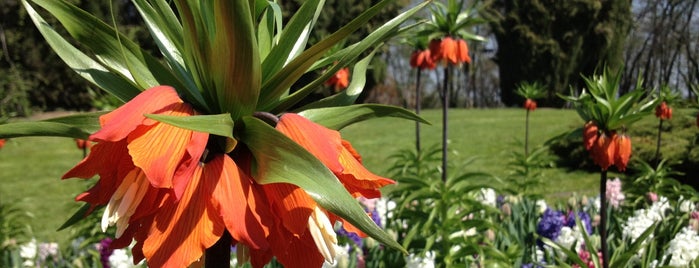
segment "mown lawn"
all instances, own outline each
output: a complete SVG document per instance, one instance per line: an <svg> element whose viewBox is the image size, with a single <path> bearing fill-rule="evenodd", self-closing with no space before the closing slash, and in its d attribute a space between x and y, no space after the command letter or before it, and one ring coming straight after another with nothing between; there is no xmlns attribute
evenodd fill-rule
<svg viewBox="0 0 699 268"><path fill-rule="evenodd" d="M470 165L462 168L464 172L476 171L489 173L504 179L513 171L508 166L513 151L524 152L525 114L524 109L482 109L466 110L450 110L449 130L450 162L457 165L472 157L476 157L476 161ZM392 119L377 119L353 125L342 130L344 137L349 140L362 155L366 166L372 171L384 175L391 164L389 157L401 149L414 148L415 134L414 121ZM544 185L536 192L544 195L549 199L565 199L575 192L579 194L596 194L598 190L598 174L556 168L544 170ZM530 114L530 151L550 139L583 123L574 110L546 109L538 109ZM431 122L431 125L423 125L421 137L423 148L431 146L441 146L441 110L427 110L422 113L423 118Z"/></svg>
<svg viewBox="0 0 699 268"><path fill-rule="evenodd" d="M70 231L55 231L79 206L72 198L88 187L88 182L78 179L60 180L61 176L81 159L83 152L77 149L72 139L61 138L31 137L11 139L0 151L0 202L12 202L32 213L34 217L30 223L36 237L41 241L57 241L66 244ZM465 171L484 171L505 179L511 170L507 165L511 151L523 151L524 123L525 110L520 109L486 109L482 110L450 110L450 161L458 165L471 157L478 157L477 162L461 168ZM351 142L362 155L366 166L374 172L385 175L391 163L388 157L401 149L414 147L414 122L398 119L376 119L354 125L342 130L344 137ZM598 174L583 172L573 172L555 168L544 171L545 184L537 192L545 195L548 199L561 200L573 194L596 194ZM530 148L538 146L548 139L583 123L573 110L539 109L531 114ZM428 110L422 114L433 125L423 125L422 137L423 147L441 144L441 110Z"/></svg>

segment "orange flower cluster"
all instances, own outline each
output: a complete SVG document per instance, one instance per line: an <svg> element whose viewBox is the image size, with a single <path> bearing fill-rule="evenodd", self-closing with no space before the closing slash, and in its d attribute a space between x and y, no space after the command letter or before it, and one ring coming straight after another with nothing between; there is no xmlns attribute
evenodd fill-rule
<svg viewBox="0 0 699 268"><path fill-rule="evenodd" d="M527 110L532 111L536 110L537 106L537 104L534 100L530 99L526 99L524 104L524 108Z"/></svg>
<svg viewBox="0 0 699 268"><path fill-rule="evenodd" d="M428 69L432 69L436 68L436 63L432 58L431 53L429 49L424 49L426 50L417 50L412 53L410 60L410 65L414 68Z"/></svg>
<svg viewBox="0 0 699 268"><path fill-rule="evenodd" d="M458 65L464 63L470 64L471 60L469 53L468 46L465 40L461 39L455 39L449 36L447 36L441 39L435 39L430 42L429 47L431 54L432 59L435 63L442 62L446 64Z"/></svg>
<svg viewBox="0 0 699 268"><path fill-rule="evenodd" d="M618 170L623 171L625 170L631 155L632 148L630 138L624 134L619 134L615 131L606 132L598 129L597 125L593 122L587 122L583 129L583 140L585 147L589 152L594 162L602 168L602 170L606 170L612 165L616 166Z"/></svg>
<svg viewBox="0 0 699 268"><path fill-rule="evenodd" d="M101 129L88 139L96 143L87 157L62 177L90 178L97 174L101 177L92 188L76 197L78 201L88 202L91 206L90 212L98 207L105 206L101 224L103 230L115 225L117 238L111 245L115 248L126 247L135 239L136 243L133 249L134 264L146 258L150 267L186 267L201 258L205 250L215 244L226 231L230 234L242 262L249 260L254 267L262 267L274 257L286 267L320 267L324 261L334 262L337 239L333 229L334 221L342 221L346 229L362 234L342 219L320 208L304 190L291 184L277 183L260 185L251 174L253 155L245 148L227 154L208 147L209 134L180 128L147 118L143 114L156 114L174 116L190 116L198 114L189 104L183 102L172 87L160 86L145 91L121 107L100 117ZM356 197L374 198L381 196L378 188L395 182L366 171L350 144L341 138L339 132L325 128L295 114L283 115L276 128L316 157L333 172L349 193Z"/></svg>
<svg viewBox="0 0 699 268"><path fill-rule="evenodd" d="M668 120L672 118L672 108L668 106L666 102L663 101L660 105L656 106L655 113L656 117L657 117L662 120Z"/></svg>
<svg viewBox="0 0 699 268"><path fill-rule="evenodd" d="M335 92L338 92L348 87L349 83L349 74L350 76L349 68L344 67L346 68L343 68L338 71L325 82L325 85L334 87Z"/></svg>

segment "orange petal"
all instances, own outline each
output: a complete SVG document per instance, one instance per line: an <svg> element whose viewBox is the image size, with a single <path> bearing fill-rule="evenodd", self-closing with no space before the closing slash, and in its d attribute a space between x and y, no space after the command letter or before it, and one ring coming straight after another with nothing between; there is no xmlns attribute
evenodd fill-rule
<svg viewBox="0 0 699 268"><path fill-rule="evenodd" d="M241 242L254 249L266 248L270 246L265 239L269 234L269 225L271 225L271 213L263 193L258 192L253 186L249 177L241 171L233 160L224 154L216 157L205 165L202 179L207 181L206 185L214 185L212 202L214 207L222 217L227 229L235 240Z"/></svg>
<svg viewBox="0 0 699 268"><path fill-rule="evenodd" d="M140 167L147 175L151 183L156 187L170 188L173 186L172 179L179 164L183 158L192 135L193 131L162 123L157 123L152 126L143 125L138 127L128 135L128 144L129 153L132 157L134 165ZM191 114L191 109L178 104L177 110L172 112L173 115L182 115Z"/></svg>
<svg viewBox="0 0 699 268"><path fill-rule="evenodd" d="M376 175L365 168L355 157L349 150L343 147L340 153L340 161L345 169L342 173L336 175L346 188L353 196L357 197L360 195L369 198L377 198L382 195L378 189L386 185L395 183L395 181Z"/></svg>
<svg viewBox="0 0 699 268"><path fill-rule="evenodd" d="M143 252L150 267L185 267L192 263L202 256L205 250L213 245L222 235L225 227L223 222L216 210L211 204L211 190L215 188L216 181L202 179L202 168L198 168L182 196L177 202L173 197L155 214L142 247Z"/></svg>
<svg viewBox="0 0 699 268"><path fill-rule="evenodd" d="M90 140L115 141L123 139L138 126L142 124L145 119L144 114L154 114L159 113L164 108L174 104L183 103L174 88L167 86L156 86L141 93L122 106L111 112L100 117L100 122L102 129L90 136Z"/></svg>
<svg viewBox="0 0 699 268"><path fill-rule="evenodd" d="M314 209L317 205L313 199L309 197L304 190L292 184L280 183L264 184L262 186L269 201L273 212L276 216L280 218L282 224L287 230L296 235L301 235L306 231L309 217Z"/></svg>
<svg viewBox="0 0 699 268"><path fill-rule="evenodd" d="M281 116L280 120L277 125L276 129L303 147L317 158L327 167L334 172L340 172L344 169L338 160L338 152L341 147L341 140L340 133L336 131L328 129L309 120L297 114L288 113Z"/></svg>

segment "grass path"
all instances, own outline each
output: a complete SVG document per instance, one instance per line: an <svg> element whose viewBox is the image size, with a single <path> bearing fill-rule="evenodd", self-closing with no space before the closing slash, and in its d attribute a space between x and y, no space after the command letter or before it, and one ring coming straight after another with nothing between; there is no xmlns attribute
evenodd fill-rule
<svg viewBox="0 0 699 268"><path fill-rule="evenodd" d="M32 213L34 217L30 224L38 240L68 243L69 231L54 231L81 205L73 201L75 195L88 188L88 182L79 179L59 180L62 175L81 160L82 154L76 147L72 139L62 138L31 137L11 139L0 151L0 201L12 202ZM464 167L465 171L483 171L505 178L508 174L507 162L510 151L523 149L524 118L525 112L521 109L488 109L484 110L450 110L450 147L454 153L449 160L457 164L472 156L480 157L472 165ZM390 164L387 158L398 150L414 146L414 122L397 119L377 119L350 126L342 131L345 138L349 140L362 155L367 167L378 174L384 174ZM583 172L571 172L561 169L550 169L545 172L545 184L538 192L554 199L563 199L573 193L595 194L597 175ZM574 111L567 110L539 109L531 114L531 147L536 147L548 139L581 123ZM423 115L432 125L423 127L423 146L439 145L441 128L440 110L426 110Z"/></svg>

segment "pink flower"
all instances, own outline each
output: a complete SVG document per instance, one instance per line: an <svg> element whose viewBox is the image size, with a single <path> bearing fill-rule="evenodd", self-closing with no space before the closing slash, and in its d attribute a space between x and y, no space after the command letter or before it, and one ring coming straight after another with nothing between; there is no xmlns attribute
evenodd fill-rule
<svg viewBox="0 0 699 268"><path fill-rule="evenodd" d="M606 186L606 197L610 205L615 208L618 208L621 203L625 198L625 196L622 191L621 184L621 180L618 178L616 178L612 180L608 180Z"/></svg>
<svg viewBox="0 0 699 268"><path fill-rule="evenodd" d="M648 192L647 194L647 198L652 202L650 203L654 203L657 202L658 198L658 195L656 193L652 192Z"/></svg>

